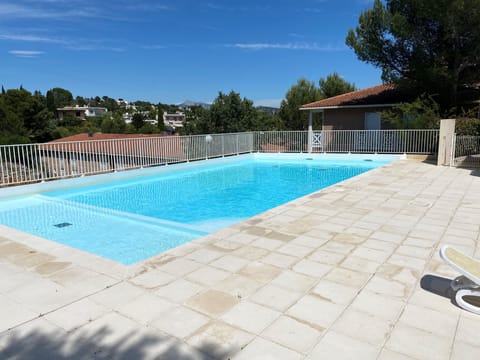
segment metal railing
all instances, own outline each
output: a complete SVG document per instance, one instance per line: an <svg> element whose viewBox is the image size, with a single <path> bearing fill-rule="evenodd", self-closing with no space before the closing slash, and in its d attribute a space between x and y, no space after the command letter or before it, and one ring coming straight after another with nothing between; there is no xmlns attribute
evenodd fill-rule
<svg viewBox="0 0 480 360"><path fill-rule="evenodd" d="M17 184L33 183L49 180L147 167L246 153L253 152L253 133L237 133L233 134L200 135L190 136L165 136L108 140L95 140L71 142L55 142L40 144L8 145L0 146L0 186L7 186Z"/></svg>
<svg viewBox="0 0 480 360"><path fill-rule="evenodd" d="M266 131L264 132L254 132L254 150L258 152L276 153L301 152L308 152L308 131Z"/></svg>
<svg viewBox="0 0 480 360"><path fill-rule="evenodd" d="M477 168L480 167L480 136L460 136L456 135L458 136L454 136L453 147L453 152L452 156L453 160L453 165L459 167L473 167Z"/></svg>
<svg viewBox="0 0 480 360"><path fill-rule="evenodd" d="M371 131L349 130L332 130L311 133L310 142L308 131L279 131L183 136L165 136L108 140L95 140L71 142L54 142L41 144L11 145L0 146L0 186L39 182L49 180L161 165L253 152L309 152L309 143L313 152L411 153L428 154L436 153L438 148L438 130L387 130Z"/></svg>
<svg viewBox="0 0 480 360"><path fill-rule="evenodd" d="M401 153L432 154L438 152L438 146L439 130L325 130L323 131L315 131L312 135L312 152L359 153ZM255 132L255 151L266 152L308 152L308 131L292 131L288 132L276 131L268 132Z"/></svg>

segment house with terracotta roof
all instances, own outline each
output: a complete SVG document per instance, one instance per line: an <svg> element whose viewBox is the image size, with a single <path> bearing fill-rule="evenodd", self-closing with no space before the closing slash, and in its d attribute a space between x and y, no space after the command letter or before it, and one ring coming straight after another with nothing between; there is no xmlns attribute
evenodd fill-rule
<svg viewBox="0 0 480 360"><path fill-rule="evenodd" d="M42 144L39 149L44 163L44 169L49 169L55 173L48 176L68 176L67 174L75 175L79 173L94 173L122 170L127 168L144 167L173 162L184 161L186 145L181 137L163 134L114 134L92 133L81 133Z"/></svg>
<svg viewBox="0 0 480 360"><path fill-rule="evenodd" d="M378 130L387 126L381 122L381 112L401 103L412 100L409 95L401 91L392 84L383 84L355 91L303 105L300 110L310 112L310 121L312 118L312 114L318 112L323 113L323 130Z"/></svg>

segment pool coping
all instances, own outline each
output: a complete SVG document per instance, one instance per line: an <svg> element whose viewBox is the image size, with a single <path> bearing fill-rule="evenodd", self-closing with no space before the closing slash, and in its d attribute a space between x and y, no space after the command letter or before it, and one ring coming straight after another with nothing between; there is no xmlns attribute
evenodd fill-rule
<svg viewBox="0 0 480 360"><path fill-rule="evenodd" d="M221 234L240 227L249 222L268 217L293 205L302 203L312 195L338 187L337 191L342 191L341 186L363 177L370 176L381 168L390 166L397 161L407 160L399 155L397 159L350 178L331 185L319 190L305 195L241 221L162 252L133 264L128 265L76 248L51 240L34 235L0 224L0 232L4 238L30 247L36 251L45 253L56 257L62 261L67 261L78 266L122 280L130 278L173 259L192 251L192 249L218 240ZM156 174L171 171L171 166L167 169L152 169L131 170L132 174L116 178L121 179L135 177L142 171L147 170L148 174ZM89 184L103 182L106 176L113 174L93 175L100 178L92 180ZM216 160L216 164L233 162L230 156L226 162L224 158L218 159L210 159L206 161ZM278 154L266 154L261 158L278 158ZM188 164L176 164L183 165L179 170L187 168L198 167L203 165L188 166ZM356 157L377 156L373 154L352 154ZM251 158L253 154L238 155L246 159ZM281 154L286 158L295 158L293 154ZM67 179L60 182L71 181L76 179ZM324 153L316 156L324 156ZM33 190L29 188L27 192Z"/></svg>

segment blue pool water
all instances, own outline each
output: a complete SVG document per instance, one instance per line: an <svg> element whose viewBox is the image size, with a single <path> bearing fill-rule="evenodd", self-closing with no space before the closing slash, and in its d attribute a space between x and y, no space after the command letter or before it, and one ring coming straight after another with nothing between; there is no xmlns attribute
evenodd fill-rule
<svg viewBox="0 0 480 360"><path fill-rule="evenodd" d="M98 184L40 193L7 199L0 201L0 223L11 227L126 264L132 264L179 245L302 196L362 173L385 163L377 161L325 161L302 158L298 160L286 159L250 159L218 165L186 169Z"/></svg>

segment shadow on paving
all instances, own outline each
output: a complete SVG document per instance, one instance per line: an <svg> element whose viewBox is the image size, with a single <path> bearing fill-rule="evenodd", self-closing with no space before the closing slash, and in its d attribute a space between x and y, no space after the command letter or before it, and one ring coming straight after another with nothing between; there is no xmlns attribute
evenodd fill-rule
<svg viewBox="0 0 480 360"><path fill-rule="evenodd" d="M473 171L472 169L471 175L473 176L480 177L480 169L474 169Z"/></svg>
<svg viewBox="0 0 480 360"><path fill-rule="evenodd" d="M420 283L421 288L437 295L447 298L451 300L454 296L454 292L450 285L452 280L450 279L432 275L424 275L421 280Z"/></svg>
<svg viewBox="0 0 480 360"><path fill-rule="evenodd" d="M29 359L42 360L70 359L74 360L81 359L104 359L135 360L140 359L179 360L195 360L228 359L228 353L214 345L206 345L201 348L194 349L177 339L159 333L137 332L131 332L113 341L108 338L112 336L112 331L104 327L92 333L83 332L79 330L70 333L35 330L18 335L14 330L3 334L0 338L0 359L8 359L25 360Z"/></svg>

